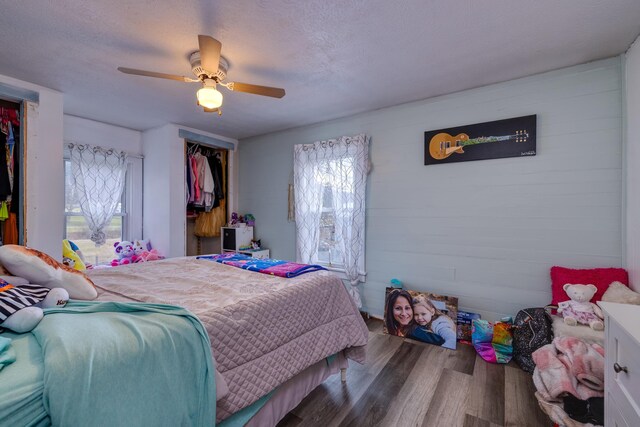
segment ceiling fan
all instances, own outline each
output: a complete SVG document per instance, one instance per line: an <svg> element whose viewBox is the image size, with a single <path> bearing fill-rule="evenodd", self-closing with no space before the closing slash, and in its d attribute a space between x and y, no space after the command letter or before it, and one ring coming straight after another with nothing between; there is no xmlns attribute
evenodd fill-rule
<svg viewBox="0 0 640 427"><path fill-rule="evenodd" d="M204 112L217 112L221 115L221 107L223 100L223 95L217 89L218 84L232 91L242 92L277 98L282 98L285 94L285 89L237 82L224 82L229 67L226 59L220 55L221 49L221 42L207 35L198 35L199 50L192 53L189 58L193 72L197 78L191 78L183 76L135 69L123 67L118 67L119 71L129 74L167 79L188 82L201 83L202 87L197 92L197 103L204 108Z"/></svg>

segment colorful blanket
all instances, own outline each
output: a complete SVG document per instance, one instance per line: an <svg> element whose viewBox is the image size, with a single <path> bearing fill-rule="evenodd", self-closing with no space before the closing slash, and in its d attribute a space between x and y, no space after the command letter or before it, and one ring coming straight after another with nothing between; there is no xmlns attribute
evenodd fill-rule
<svg viewBox="0 0 640 427"><path fill-rule="evenodd" d="M266 258L262 259L253 258L246 255L234 253L226 253L224 254L197 257L197 259L205 259L247 270L259 272L265 274L288 278L296 277L309 272L327 269L319 265L315 265L303 264L280 260Z"/></svg>

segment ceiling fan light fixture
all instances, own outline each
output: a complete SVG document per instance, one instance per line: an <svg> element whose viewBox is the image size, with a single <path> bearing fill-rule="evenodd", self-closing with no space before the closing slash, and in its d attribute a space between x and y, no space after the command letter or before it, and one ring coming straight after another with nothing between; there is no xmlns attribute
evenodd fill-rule
<svg viewBox="0 0 640 427"><path fill-rule="evenodd" d="M197 98L199 105L205 107L209 109L213 109L218 108L222 105L223 99L223 94L214 87L209 86L205 86L197 91Z"/></svg>

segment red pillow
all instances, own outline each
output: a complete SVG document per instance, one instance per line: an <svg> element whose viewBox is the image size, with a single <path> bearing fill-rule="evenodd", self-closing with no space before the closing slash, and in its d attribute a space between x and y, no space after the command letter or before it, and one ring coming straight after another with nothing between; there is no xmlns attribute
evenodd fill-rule
<svg viewBox="0 0 640 427"><path fill-rule="evenodd" d="M569 299L563 288L564 284L594 284L598 289L591 301L594 303L601 300L604 293L612 282L619 281L628 287L628 274L626 270L621 268L605 268L583 269L573 269L556 266L553 266L550 272L552 284L552 305L556 305L560 302L565 301Z"/></svg>

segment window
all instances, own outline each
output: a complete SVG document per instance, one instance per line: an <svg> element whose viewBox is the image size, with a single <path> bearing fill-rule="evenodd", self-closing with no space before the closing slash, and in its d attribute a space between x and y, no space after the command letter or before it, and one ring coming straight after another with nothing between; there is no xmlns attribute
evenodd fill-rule
<svg viewBox="0 0 640 427"><path fill-rule="evenodd" d="M352 295L358 305L360 301L356 283L364 281L365 241L365 209L366 181L369 167L368 152L368 139L362 134L352 137L343 137L333 140L321 141L311 144L299 144L294 147L294 180L297 262L320 264L336 270L342 271L351 284Z"/></svg>
<svg viewBox="0 0 640 427"><path fill-rule="evenodd" d="M334 269L344 270L344 262L343 241L341 235L336 229L336 209L334 203L334 198L333 191L341 191L339 187L331 173L333 169L331 164L336 162L325 162L320 169L325 171L318 177L322 184L322 198L321 213L319 227L319 239L317 251L314 257L314 262ZM348 196L352 197L353 189ZM348 161L353 159L345 159Z"/></svg>
<svg viewBox="0 0 640 427"><path fill-rule="evenodd" d="M105 244L98 247L89 238L91 233L82 214L74 189L70 160L65 158L64 162L65 178L65 215L64 238L73 241L81 250L86 261L91 264L105 263L111 261L114 257L114 243L129 238L128 228L127 195L130 186L125 184L125 186L122 197L117 209L109 225L105 230L107 236L107 240ZM126 180L128 184L130 180L130 166L127 171Z"/></svg>

